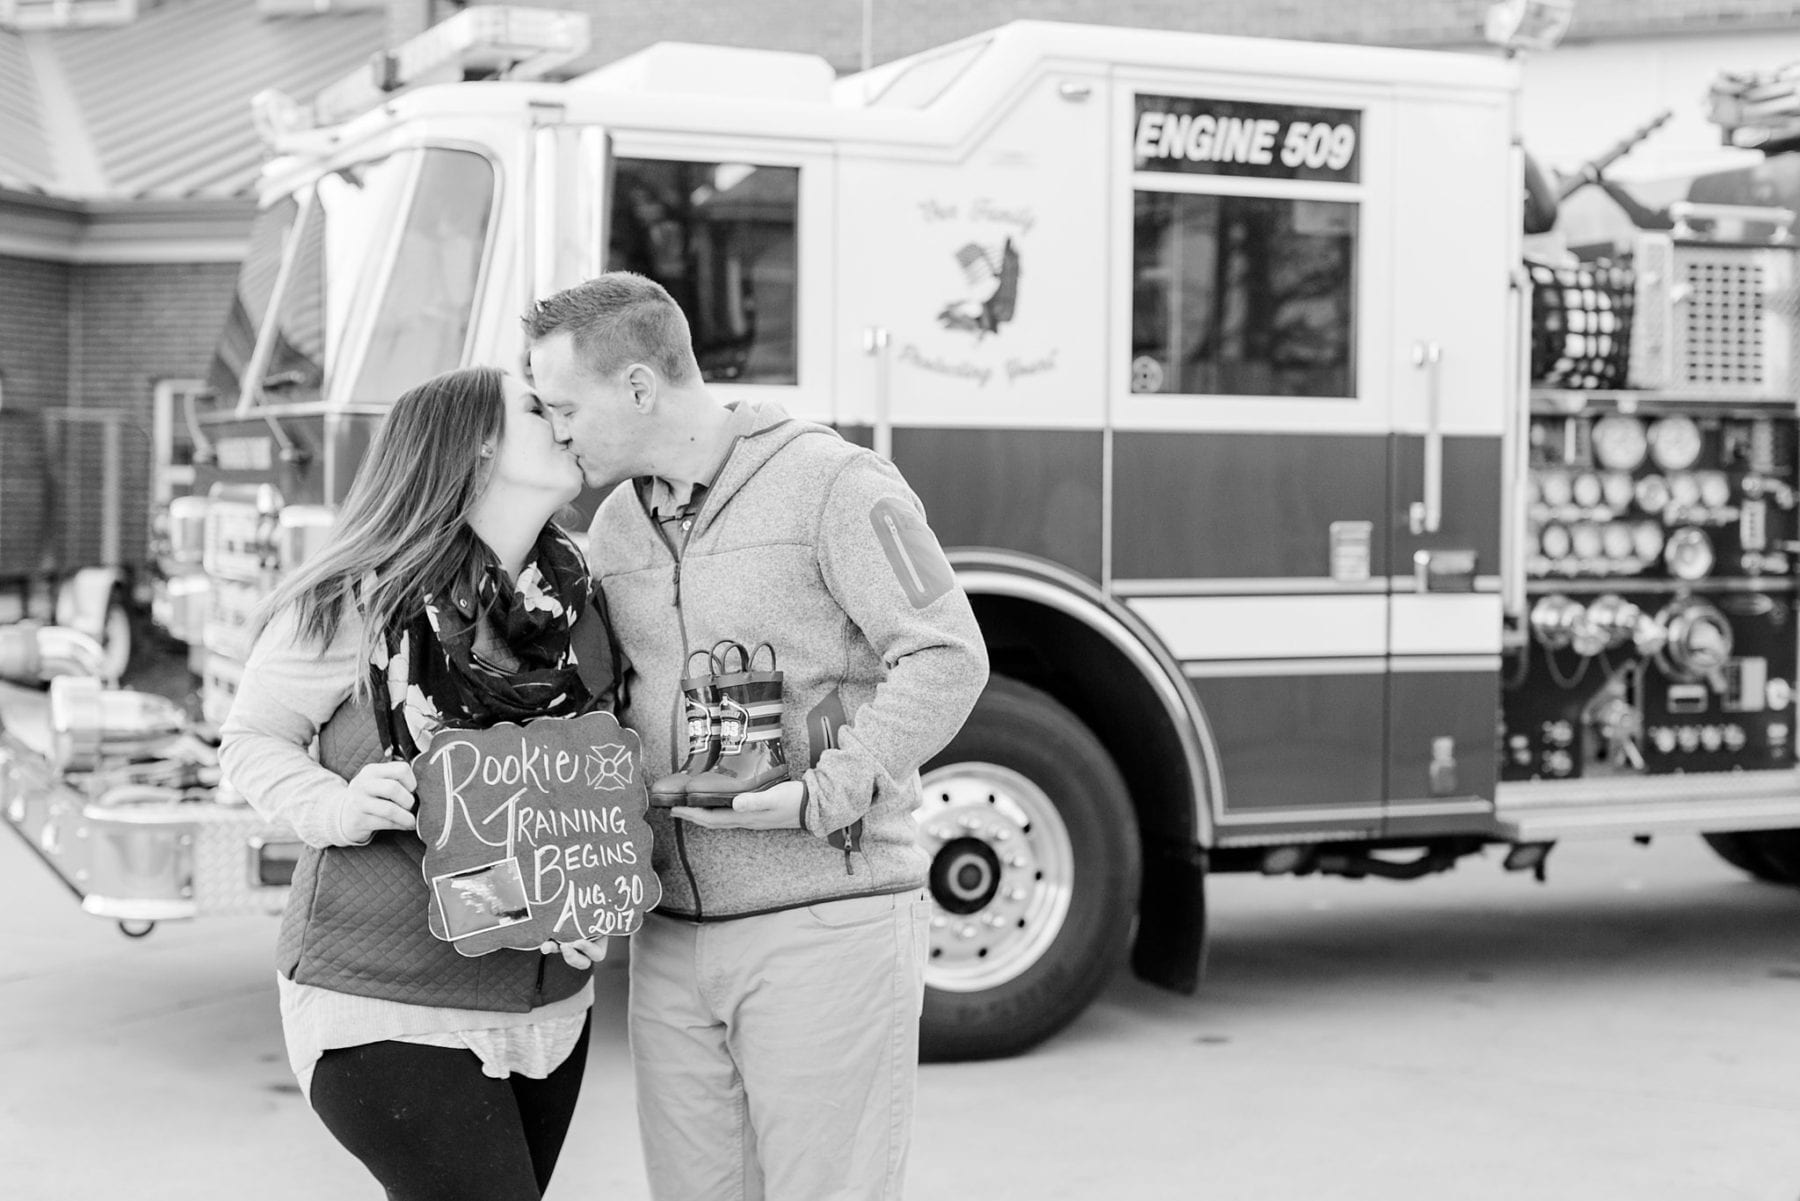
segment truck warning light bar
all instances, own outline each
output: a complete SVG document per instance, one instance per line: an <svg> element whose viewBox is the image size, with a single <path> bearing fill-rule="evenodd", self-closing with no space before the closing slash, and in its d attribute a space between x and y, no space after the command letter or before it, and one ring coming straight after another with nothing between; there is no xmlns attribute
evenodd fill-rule
<svg viewBox="0 0 1800 1201"><path fill-rule="evenodd" d="M337 125L368 111L396 93L427 84L483 77L522 80L540 79L586 52L590 43L589 19L585 14L504 6L480 6L465 9L395 48L375 52L366 66L321 89L310 105L302 105L276 89L268 89L252 97L253 118L265 144L278 151L295 148L311 133Z"/></svg>

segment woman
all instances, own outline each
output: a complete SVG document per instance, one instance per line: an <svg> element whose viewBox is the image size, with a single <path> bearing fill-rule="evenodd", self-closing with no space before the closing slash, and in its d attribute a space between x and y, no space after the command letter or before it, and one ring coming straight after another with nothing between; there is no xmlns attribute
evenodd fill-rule
<svg viewBox="0 0 1800 1201"><path fill-rule="evenodd" d="M494 369L472 368L442 374L400 397L380 430L340 512L331 540L271 596L222 736L221 758L229 780L261 814L288 822L306 843L278 941L278 983L290 1061L317 1114L397 1201L539 1199L551 1176L580 1089L593 991L588 968L604 954L604 940L466 957L429 933L410 760L441 724L476 726L585 712L610 703L618 668L579 547L550 520L583 486L578 461L555 437L537 398L525 384Z"/></svg>

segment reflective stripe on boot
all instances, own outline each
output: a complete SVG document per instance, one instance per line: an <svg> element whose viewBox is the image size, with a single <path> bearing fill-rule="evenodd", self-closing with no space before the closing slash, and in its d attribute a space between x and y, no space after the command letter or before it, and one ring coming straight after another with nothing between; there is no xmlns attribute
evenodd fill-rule
<svg viewBox="0 0 1800 1201"><path fill-rule="evenodd" d="M750 670L715 677L720 717L720 751L716 763L707 771L693 775L687 783L687 804L703 806L728 807L737 795L765 788L790 778L782 738L784 704L782 672L773 669L775 654L769 643L758 645L757 654L767 649L772 663L769 671Z"/></svg>
<svg viewBox="0 0 1800 1201"><path fill-rule="evenodd" d="M678 771L654 781L649 790L651 805L667 807L686 804L690 778L709 769L718 759L721 746L721 721L716 684L717 675L709 673L685 678L680 682L689 753ZM690 666L695 656L705 656L709 667L713 665L710 652L696 651L687 658Z"/></svg>

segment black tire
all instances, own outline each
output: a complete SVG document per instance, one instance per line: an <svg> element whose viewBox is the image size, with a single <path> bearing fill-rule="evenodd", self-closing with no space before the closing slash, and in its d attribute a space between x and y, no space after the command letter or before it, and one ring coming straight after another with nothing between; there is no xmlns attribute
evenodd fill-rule
<svg viewBox="0 0 1800 1201"><path fill-rule="evenodd" d="M109 598L103 622L103 636L100 640L105 657L109 678L115 681L122 680L133 664L138 640L138 632L132 609L122 589L116 589Z"/></svg>
<svg viewBox="0 0 1800 1201"><path fill-rule="evenodd" d="M1135 817L1125 784L1107 751L1085 725L1050 695L1007 678L994 677L959 734L923 771L927 784L921 816L921 841L933 859L934 922L921 1033L921 1057L927 1061L973 1060L1013 1055L1032 1047L1072 1022L1105 986L1126 957L1141 884L1141 854ZM1054 884L1067 877L1067 909L1057 913Z"/></svg>
<svg viewBox="0 0 1800 1201"><path fill-rule="evenodd" d="M1759 880L1770 883L1786 885L1800 885L1800 829L1734 832L1703 835L1704 840L1725 862Z"/></svg>

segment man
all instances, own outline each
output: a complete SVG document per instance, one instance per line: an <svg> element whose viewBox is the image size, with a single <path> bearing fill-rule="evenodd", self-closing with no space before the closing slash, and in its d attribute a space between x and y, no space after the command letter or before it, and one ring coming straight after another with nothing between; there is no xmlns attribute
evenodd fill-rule
<svg viewBox="0 0 1800 1201"><path fill-rule="evenodd" d="M979 629L915 497L890 463L764 401L723 406L702 383L686 319L664 288L641 276L615 271L537 303L528 320L530 376L558 435L575 450L590 486L611 488L591 527L589 551L632 671L625 724L640 734L650 776L671 774L688 748L674 736L688 656L724 641L773 647L786 680L780 738L795 778L737 796L728 808L652 809L653 853L664 900L632 942L630 1026L646 1160L654 1195L679 1200L897 1198L910 1137L929 908L923 889L927 864L913 837L919 766L954 736L986 682L987 660Z"/></svg>

